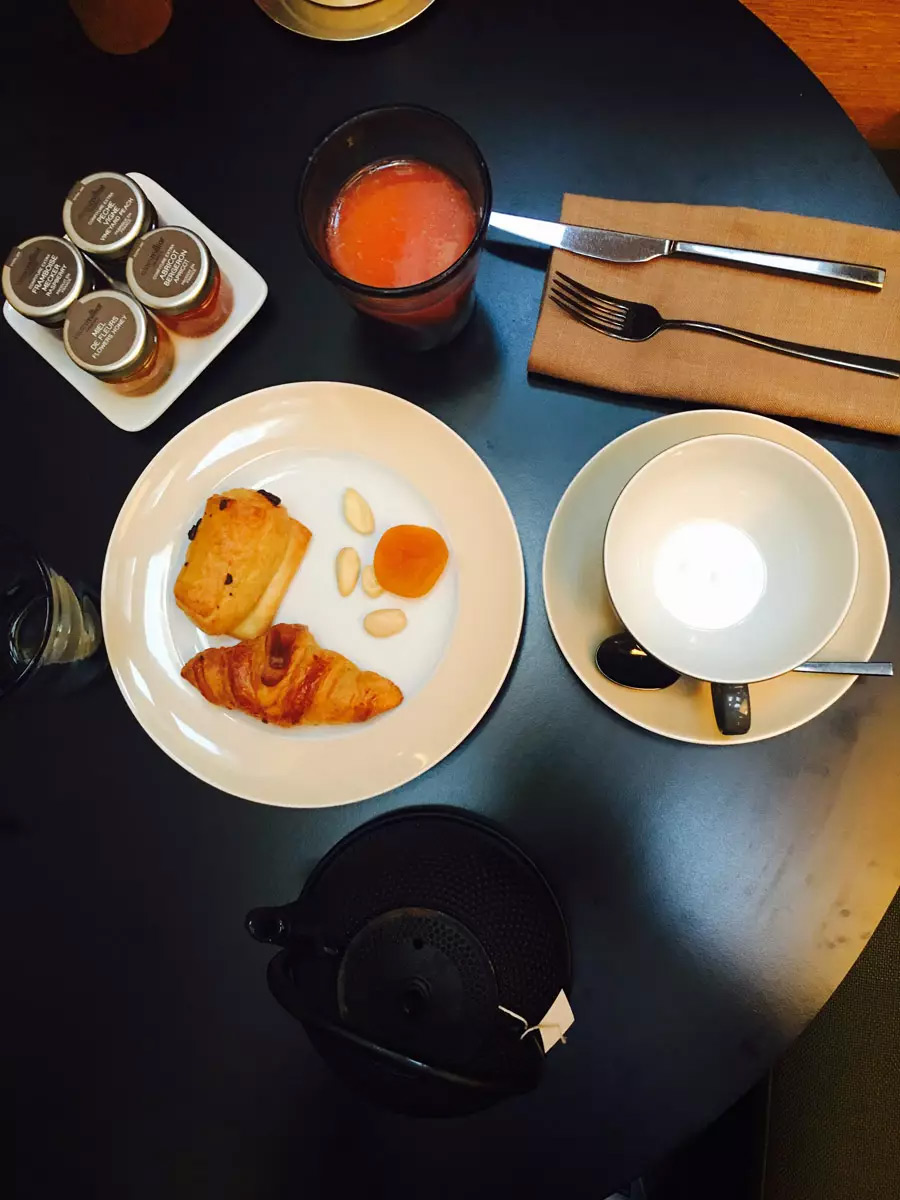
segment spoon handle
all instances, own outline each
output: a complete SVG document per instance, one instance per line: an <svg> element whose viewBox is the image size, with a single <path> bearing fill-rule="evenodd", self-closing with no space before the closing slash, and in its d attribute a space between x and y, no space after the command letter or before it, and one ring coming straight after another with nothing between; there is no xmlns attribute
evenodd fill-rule
<svg viewBox="0 0 900 1200"><path fill-rule="evenodd" d="M893 664L889 662L864 661L858 662L823 661L810 661L797 666L794 670L798 672L829 674L843 674L881 676L893 676Z"/></svg>

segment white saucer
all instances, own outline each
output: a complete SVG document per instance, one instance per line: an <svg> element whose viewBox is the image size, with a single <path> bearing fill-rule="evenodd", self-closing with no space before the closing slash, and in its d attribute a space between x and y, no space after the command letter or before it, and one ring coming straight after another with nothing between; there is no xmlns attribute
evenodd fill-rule
<svg viewBox="0 0 900 1200"><path fill-rule="evenodd" d="M621 716L653 732L679 740L710 745L738 745L773 737L807 722L837 700L853 684L855 677L788 674L752 685L752 731L739 738L721 736L715 725L708 684L685 678L662 692L640 692L615 685L600 674L593 657L601 640L622 628L611 606L604 575L603 550L606 525L615 501L630 478L653 457L683 441L712 434L735 433L766 438L801 454L824 474L845 502L856 530L859 556L858 586L844 621L816 658L838 660L866 660L872 656L884 625L889 597L889 562L881 526L869 500L849 471L818 443L781 422L745 412L709 409L676 413L638 426L604 447L580 471L561 498L548 531L543 562L543 589L548 618L555 637L569 664L588 689Z"/></svg>
<svg viewBox="0 0 900 1200"><path fill-rule="evenodd" d="M224 791L255 801L288 807L322 807L366 799L412 780L449 754L481 720L506 678L519 639L524 609L524 563L514 520L497 483L477 454L452 430L423 409L387 393L352 384L319 382L282 385L251 393L212 410L182 430L152 460L127 497L110 538L102 582L102 618L109 661L127 703L147 733L181 766ZM324 648L340 651L364 669L377 671L398 683L406 697L398 708L362 725L281 729L211 704L179 675L184 662L210 644L231 645L233 638L208 638L175 605L172 588L184 557L188 533L210 495L231 486L266 488L313 531L311 545L278 610L277 621L305 623ZM368 599L360 589L341 599L335 582L335 559L342 546L353 546L367 564L384 529L400 523L425 524L438 528L450 547L450 563L434 589L420 600ZM377 528L369 537L353 533L341 514L345 488L360 490L373 508ZM362 629L365 614L382 607L402 607L409 626L397 637L376 640Z"/></svg>

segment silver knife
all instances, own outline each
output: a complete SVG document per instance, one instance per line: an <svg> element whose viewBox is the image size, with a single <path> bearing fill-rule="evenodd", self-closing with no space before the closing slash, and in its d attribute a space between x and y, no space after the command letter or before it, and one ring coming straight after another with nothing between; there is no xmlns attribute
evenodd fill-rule
<svg viewBox="0 0 900 1200"><path fill-rule="evenodd" d="M677 256L716 262L726 265L788 274L827 283L849 285L879 291L883 286L886 272L883 268L751 250L640 235L586 226L570 225L492 211L489 224L492 229L503 231L549 247L559 248L591 258L617 263L639 263L666 256Z"/></svg>

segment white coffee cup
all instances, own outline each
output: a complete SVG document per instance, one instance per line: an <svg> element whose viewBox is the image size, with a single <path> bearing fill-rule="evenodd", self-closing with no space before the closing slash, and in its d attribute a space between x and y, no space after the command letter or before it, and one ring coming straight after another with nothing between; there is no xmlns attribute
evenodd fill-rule
<svg viewBox="0 0 900 1200"><path fill-rule="evenodd" d="M612 602L627 629L646 650L684 675L725 684L745 684L785 673L815 655L839 627L853 599L858 573L857 541L851 518L838 492L818 469L795 451L755 436L724 434L693 439L666 450L640 469L623 489L610 516L604 544L605 573Z"/></svg>

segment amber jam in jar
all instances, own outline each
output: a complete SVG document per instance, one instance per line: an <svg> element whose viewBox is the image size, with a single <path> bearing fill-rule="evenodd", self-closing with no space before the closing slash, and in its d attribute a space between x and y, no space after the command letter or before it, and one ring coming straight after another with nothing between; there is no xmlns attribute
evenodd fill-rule
<svg viewBox="0 0 900 1200"><path fill-rule="evenodd" d="M162 227L146 234L133 246L126 265L126 281L137 299L166 327L184 337L202 337L213 333L225 323L233 309L233 288L221 272L204 241L190 230L179 227Z"/></svg>
<svg viewBox="0 0 900 1200"><path fill-rule="evenodd" d="M166 330L158 325L137 300L126 294L112 289L98 291L75 302L70 308L64 324L63 337L65 348L72 361L84 371L128 396L143 396L156 390L168 379L174 365L174 346Z"/></svg>
<svg viewBox="0 0 900 1200"><path fill-rule="evenodd" d="M7 256L2 268L2 290L11 307L20 314L44 326L61 327L70 306L83 295L103 285L99 274L72 243L58 236L46 235L29 238L14 246Z"/></svg>
<svg viewBox="0 0 900 1200"><path fill-rule="evenodd" d="M146 195L137 183L126 175L114 172L98 172L78 180L70 190L64 203L62 215L64 229L68 237L81 251L95 259L105 271L121 277L126 259L134 243L148 230L155 228L158 223L157 213Z"/></svg>

